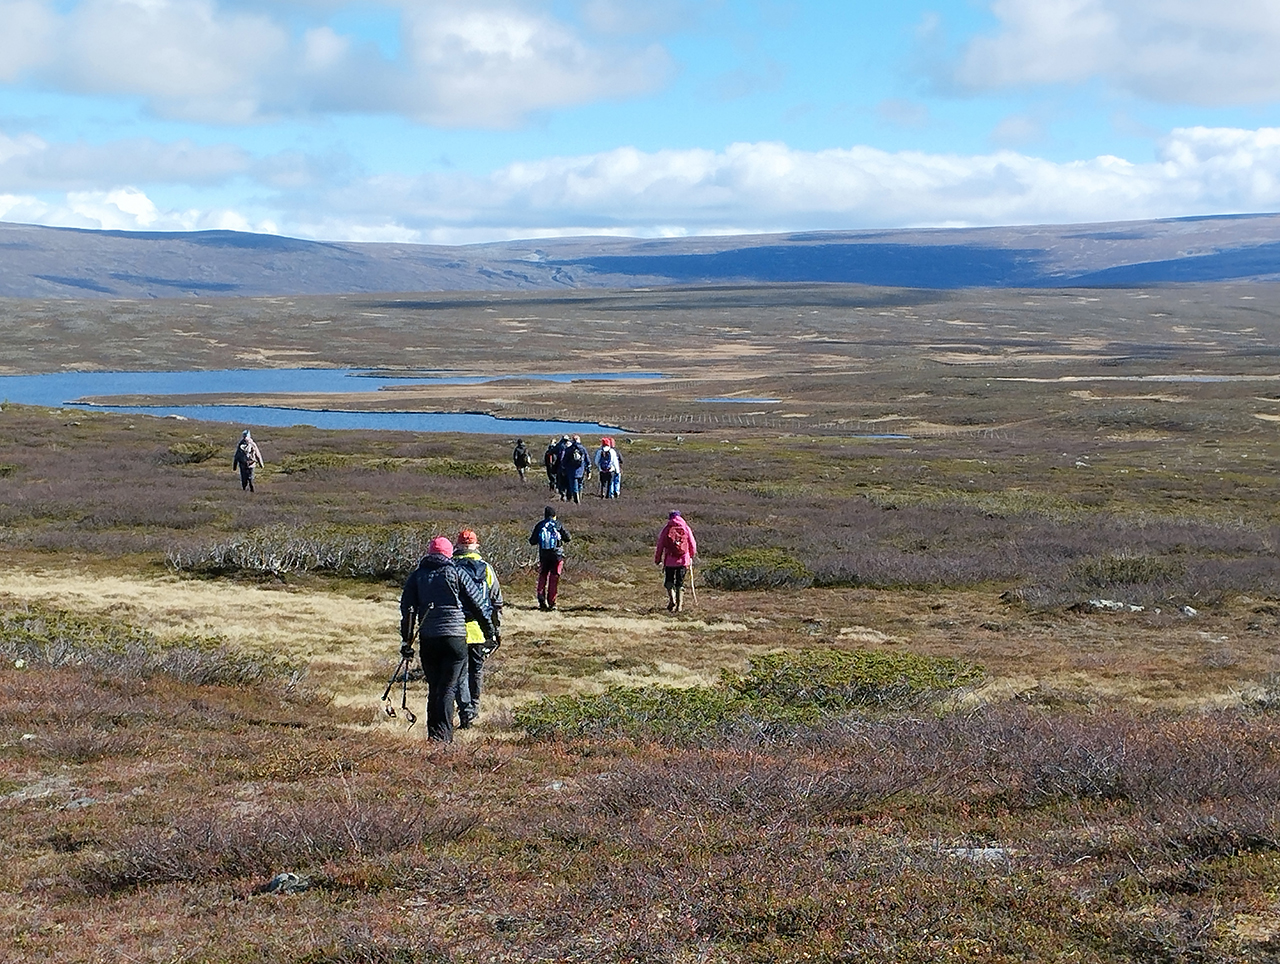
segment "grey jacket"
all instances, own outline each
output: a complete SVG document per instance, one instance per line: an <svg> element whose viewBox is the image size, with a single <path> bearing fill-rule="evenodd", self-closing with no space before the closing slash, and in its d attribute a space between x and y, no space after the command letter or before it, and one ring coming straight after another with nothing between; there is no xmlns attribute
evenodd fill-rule
<svg viewBox="0 0 1280 964"><path fill-rule="evenodd" d="M431 637L466 637L466 621L470 619L478 623L486 639L491 639L495 633L493 623L486 611L484 590L478 586L469 574L443 555L428 555L422 559L405 583L401 600L401 637L404 642L411 641L416 620L419 639Z"/></svg>

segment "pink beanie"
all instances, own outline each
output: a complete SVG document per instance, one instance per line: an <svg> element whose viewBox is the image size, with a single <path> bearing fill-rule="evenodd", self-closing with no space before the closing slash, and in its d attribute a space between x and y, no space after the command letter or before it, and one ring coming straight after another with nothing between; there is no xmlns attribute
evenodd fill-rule
<svg viewBox="0 0 1280 964"><path fill-rule="evenodd" d="M453 545L448 538L441 536L433 539L430 543L428 549L428 553L432 555L441 555L447 557L452 557L453 551Z"/></svg>

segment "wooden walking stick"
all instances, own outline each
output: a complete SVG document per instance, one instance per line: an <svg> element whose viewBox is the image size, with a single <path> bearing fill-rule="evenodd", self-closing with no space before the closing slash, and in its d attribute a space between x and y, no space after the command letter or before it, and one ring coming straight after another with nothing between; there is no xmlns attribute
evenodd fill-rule
<svg viewBox="0 0 1280 964"><path fill-rule="evenodd" d="M694 581L694 571L692 562L690 562L689 569L689 586L692 602L696 604L697 600L696 587Z"/></svg>

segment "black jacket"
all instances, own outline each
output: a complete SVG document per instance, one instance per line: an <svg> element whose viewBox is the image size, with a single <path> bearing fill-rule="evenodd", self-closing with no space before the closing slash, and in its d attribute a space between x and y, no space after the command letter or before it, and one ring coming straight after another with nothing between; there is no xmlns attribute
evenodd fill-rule
<svg viewBox="0 0 1280 964"><path fill-rule="evenodd" d="M494 631L493 623L485 611L484 592L466 571L454 565L451 559L438 555L428 555L422 559L405 583L401 600L401 639L406 642L411 640L415 619L418 625L418 638L437 637L466 637L466 619L472 619L480 625L486 639L492 638Z"/></svg>

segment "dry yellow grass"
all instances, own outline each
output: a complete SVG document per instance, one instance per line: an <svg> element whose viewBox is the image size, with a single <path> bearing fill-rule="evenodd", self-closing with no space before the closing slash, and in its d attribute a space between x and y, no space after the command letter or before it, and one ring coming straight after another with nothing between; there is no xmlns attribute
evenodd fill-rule
<svg viewBox="0 0 1280 964"><path fill-rule="evenodd" d="M372 588L366 599L313 586L305 589L267 588L184 578L176 575L97 574L69 568L17 567L0 571L0 597L10 604L38 603L55 608L106 615L138 625L166 642L188 634L215 636L244 651L276 654L311 665L311 681L344 705L367 703L376 714L381 681L386 679L398 658L398 594L392 587ZM743 622L698 619L676 620L631 614L544 612L512 605L504 611L505 660L514 684L495 692L493 706L509 706L548 692L648 683L687 685L707 682L715 675L706 662L732 658L736 648L727 639L748 629ZM588 679L570 671L553 671L537 659L549 652L603 667ZM678 661L679 653L698 654L699 669Z"/></svg>

